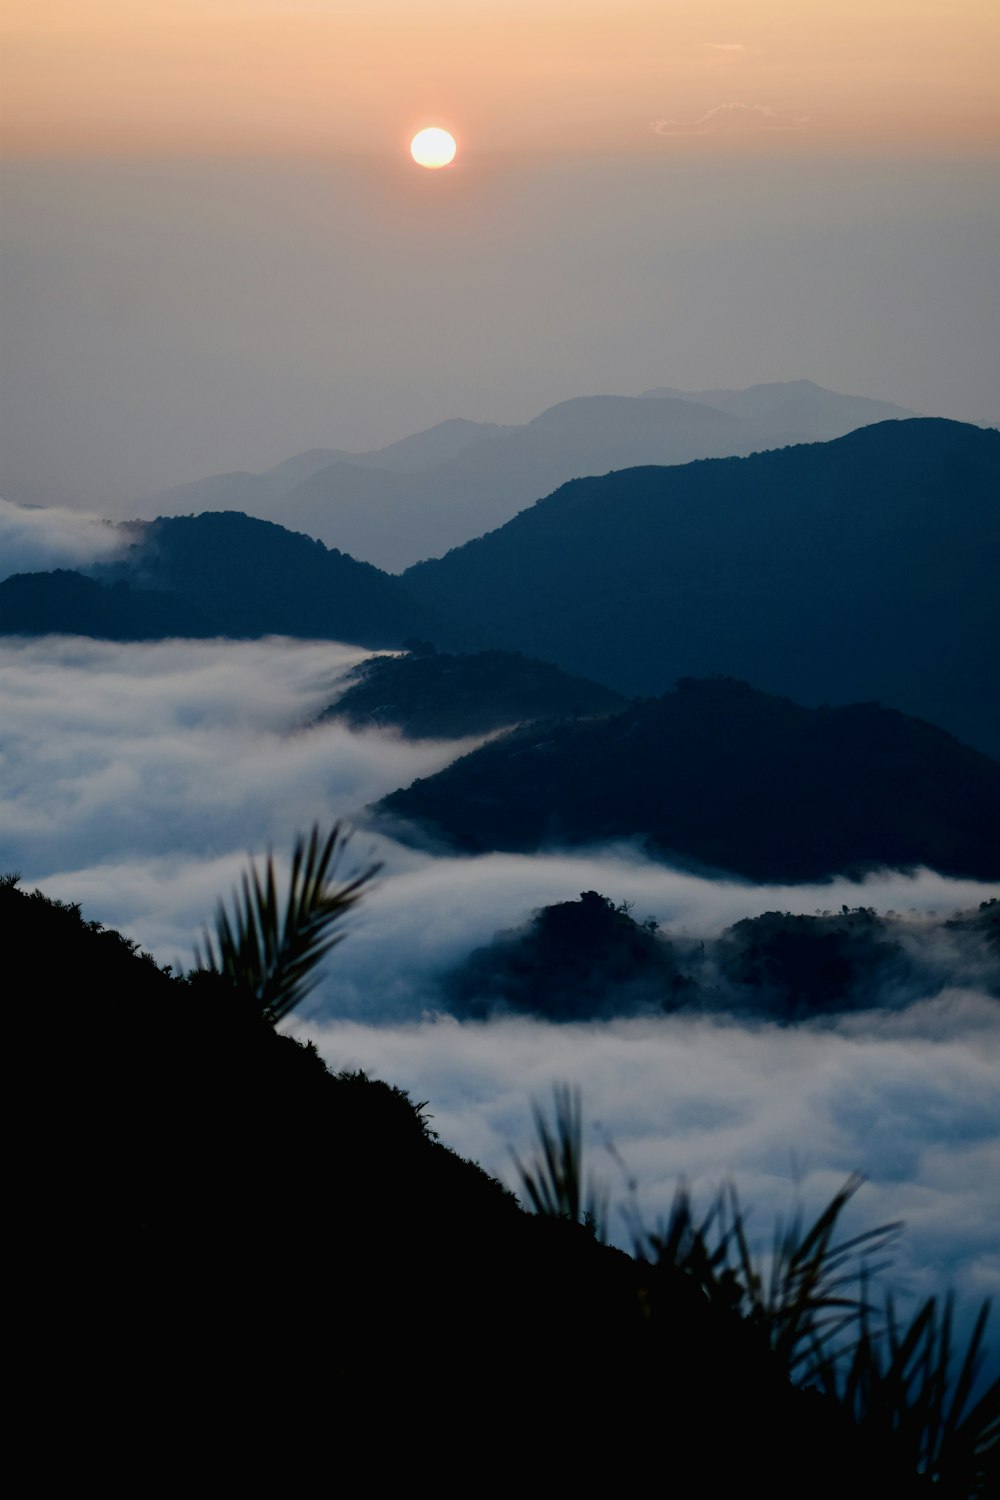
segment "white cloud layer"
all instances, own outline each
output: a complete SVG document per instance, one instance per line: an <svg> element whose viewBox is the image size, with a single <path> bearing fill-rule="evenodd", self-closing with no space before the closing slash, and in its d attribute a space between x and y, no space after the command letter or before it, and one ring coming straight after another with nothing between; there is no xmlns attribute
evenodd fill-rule
<svg viewBox="0 0 1000 1500"><path fill-rule="evenodd" d="M78 569L113 557L127 545L129 535L106 520L63 507L25 507L0 499L0 580L21 572Z"/></svg>
<svg viewBox="0 0 1000 1500"><path fill-rule="evenodd" d="M433 857L360 829L354 857L386 860L378 885L354 913L303 1021L335 1066L362 1066L425 1097L444 1141L508 1177L507 1144L525 1150L531 1096L546 1096L552 1079L579 1080L590 1120L600 1120L638 1180L647 1215L662 1211L682 1171L707 1190L732 1173L764 1234L798 1164L810 1202L828 1194L855 1168L872 1179L854 1210L862 1222L903 1217L909 1222L897 1275L916 1290L952 1276L968 1298L1000 1287L991 1214L996 1215L1000 1140L998 1003L971 986L915 993L893 1011L871 1011L819 1027L780 1027L695 1016L558 1027L521 1019L462 1025L436 1016L438 975L502 929L524 922L535 908L594 888L676 934L710 937L740 918L773 909L804 913L860 905L913 914L913 942L919 946L922 914L970 908L998 891L920 871L784 888L700 879L649 861L628 846L541 856ZM166 962L190 965L194 942L220 895L229 895L250 851L287 854L297 830L358 813L383 793L442 766L467 745L404 742L387 734L355 734L337 725L309 726L365 652L356 647L286 640L120 644L68 638L0 642L0 870L20 869L25 885L82 905L86 916L120 928Z"/></svg>
<svg viewBox="0 0 1000 1500"><path fill-rule="evenodd" d="M628 1202L627 1182L605 1145L609 1139L638 1187L637 1202L648 1228L666 1214L679 1177L688 1178L703 1206L725 1179L732 1178L751 1213L751 1239L766 1250L775 1216L788 1213L797 1179L807 1209L816 1213L855 1169L868 1179L843 1221L847 1233L901 1218L906 1223L887 1282L905 1295L929 1295L947 1281L960 1293L964 1317L984 1296L1000 1294L1000 1268L995 1231L1000 1205L1000 1007L988 997L952 990L903 1014L871 1014L823 1027L740 1026L697 1016L560 1026L521 1018L470 1024L439 1017L408 1026L376 1027L350 1022L300 1023L333 1068L358 1068L389 1079L426 1100L442 1139L517 1189L509 1148L531 1155L530 1098L549 1104L553 1079L575 1083L583 1091L590 1165L611 1189L612 1202ZM612 1225L620 1244L630 1239L620 1213Z"/></svg>
<svg viewBox="0 0 1000 1500"><path fill-rule="evenodd" d="M336 725L311 725L319 711L335 698L346 672L368 653L357 647L275 640L234 643L175 641L139 645L52 637L3 643L0 653L0 712L3 724L3 760L0 769L0 821L3 858L35 879L68 869L167 861L208 862L237 851L290 842L297 828L355 814L366 802L413 777L437 769L455 752L429 743L410 744L388 735L353 734Z"/></svg>

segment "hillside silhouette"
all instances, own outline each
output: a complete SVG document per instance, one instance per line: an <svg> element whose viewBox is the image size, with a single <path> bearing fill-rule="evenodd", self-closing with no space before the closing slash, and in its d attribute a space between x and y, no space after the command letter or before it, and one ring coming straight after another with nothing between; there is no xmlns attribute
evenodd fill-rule
<svg viewBox="0 0 1000 1500"><path fill-rule="evenodd" d="M143 513L172 514L195 510L236 509L284 524L391 570L401 569L505 523L526 505L574 477L645 464L676 464L711 456L736 455L839 436L863 424L915 415L887 403L837 394L804 380L732 392L653 391L642 397L603 395L578 397L550 407L522 426L505 427L454 419L368 453L316 449L292 458L264 473L220 475L158 494L143 505Z"/></svg>
<svg viewBox="0 0 1000 1500"><path fill-rule="evenodd" d="M798 1023L822 1016L910 1003L966 982L1000 999L1000 900L989 900L973 911L915 924L862 907L810 914L771 911L737 921L719 935L703 937L661 929L653 917L635 918L630 905L589 890L575 900L544 906L517 928L501 931L440 977L441 1006L458 1016L479 1019L508 1013L533 1015L556 1023L683 1011L761 1017L781 1023Z"/></svg>
<svg viewBox="0 0 1000 1500"><path fill-rule="evenodd" d="M541 908L524 927L496 934L491 943L473 951L443 982L443 992L449 1011L478 1019L504 1012L532 1014L554 1021L582 1021L645 1012L661 1012L669 1008L669 997L684 985L670 944L655 933L655 925L635 922L629 914L600 893L587 890L575 901L560 902Z"/></svg>
<svg viewBox="0 0 1000 1500"><path fill-rule="evenodd" d="M129 527L139 536L120 560L93 569L91 578L68 570L45 574L21 574L0 583L0 632L9 633L71 632L120 639L152 639L170 635L252 637L272 634L345 640L372 646L398 646L406 637L433 634L444 641L462 635L447 625L435 610L411 599L395 578L309 538L235 512L168 518Z"/></svg>
<svg viewBox="0 0 1000 1500"><path fill-rule="evenodd" d="M814 711L730 679L684 680L661 698L636 702L620 714L590 722L554 722L530 726L500 737L438 772L382 799L376 811L400 824L401 836L429 836L461 851L534 850L635 838L663 857L699 868L739 874L757 880L809 880L837 873L860 873L875 866L930 866L942 873L988 879L1000 878L1000 765L931 725L870 703Z"/></svg>
<svg viewBox="0 0 1000 1500"><path fill-rule="evenodd" d="M134 543L121 560L80 573L22 574L0 583L0 630L8 634L65 631L142 640L170 634L248 636L278 633L398 648L408 638L430 640L446 651L502 650L531 656L628 696L655 693L680 676L733 675L809 705L875 700L937 724L987 754L1000 757L1000 702L994 688L993 642L1000 634L1000 529L1000 434L956 422L924 419L878 423L833 442L667 468L633 469L565 485L497 531L395 577L297 533L232 511L131 524Z"/></svg>
<svg viewBox="0 0 1000 1500"><path fill-rule="evenodd" d="M117 935L7 879L0 883L8 993L20 1001L34 1121L18 1153L15 1193L17 1275L32 1314L31 1344L22 1377L42 1393L71 1385L62 1434L83 1457L100 1454L112 1481L163 1448L163 1465L263 1474L276 1464L287 1482L326 1461L261 1409L294 1397L294 1432L335 1420L339 1467L352 1465L348 1443L370 1453L392 1433L379 1473L392 1478L413 1474L414 1452L434 1438L437 1481L463 1485L481 1454L482 1413L511 1410L532 1427L531 1470L545 1478L611 1482L638 1439L652 1462L704 1466L727 1487L747 1472L767 1472L769 1495L799 1499L804 1462L817 1473L809 1493L838 1495L858 1471L895 1496L925 1493L893 1444L815 1392L793 1389L755 1324L702 1294L693 1279L667 1264L638 1261L605 1246L578 1224L527 1214L501 1185L436 1141L424 1109L398 1089L358 1073L331 1074L313 1049L274 1031L220 975L171 976ZM509 1482L524 1469L524 1445L509 1432L489 1443L490 1472ZM663 1459L664 1431L683 1433L683 1457ZM600 1438L577 1442L580 1422Z"/></svg>
<svg viewBox="0 0 1000 1500"><path fill-rule="evenodd" d="M994 641L1000 637L1000 433L949 421L924 419L877 424L828 443L668 468L642 468L569 483L497 531L403 574L412 595L461 620L498 648L529 652L630 694L655 693L680 675L731 674L812 705L874 699L929 720L990 754L1000 755L1000 700L995 690Z"/></svg>
<svg viewBox="0 0 1000 1500"><path fill-rule="evenodd" d="M622 696L595 683L565 673L547 663L518 654L494 651L463 655L443 653L418 642L405 656L370 658L353 671L351 684L320 719L344 722L355 728L395 728L408 738L461 738L555 715L561 717L593 717L620 711L626 703Z"/></svg>

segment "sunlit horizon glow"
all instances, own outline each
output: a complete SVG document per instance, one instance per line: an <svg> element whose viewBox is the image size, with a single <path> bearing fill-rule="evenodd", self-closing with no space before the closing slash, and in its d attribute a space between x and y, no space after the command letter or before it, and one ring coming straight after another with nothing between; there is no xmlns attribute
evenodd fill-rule
<svg viewBox="0 0 1000 1500"><path fill-rule="evenodd" d="M2 33L3 131L13 155L46 155L363 152L393 154L405 123L437 111L475 134L477 152L626 150L644 154L743 150L972 153L1000 147L1000 100L995 87L1000 11L992 0L954 0L950 5L884 0L875 12L862 0L845 0L837 9L801 0L760 0L750 9L734 0L620 0L535 0L429 1L417 8L397 0L285 0L106 0L7 0Z"/></svg>
<svg viewBox="0 0 1000 1500"><path fill-rule="evenodd" d="M457 147L455 139L450 132L439 127L427 127L417 132L410 142L410 150L413 160L422 167L430 169L438 169L448 166L455 158Z"/></svg>

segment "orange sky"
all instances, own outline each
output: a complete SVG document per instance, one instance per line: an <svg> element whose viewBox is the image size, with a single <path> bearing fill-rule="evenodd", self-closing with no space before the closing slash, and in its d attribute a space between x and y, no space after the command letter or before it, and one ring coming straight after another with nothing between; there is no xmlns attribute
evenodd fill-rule
<svg viewBox="0 0 1000 1500"><path fill-rule="evenodd" d="M450 126L467 154L508 150L721 150L765 146L781 150L970 151L1000 145L1000 7L995 0L608 0L262 0L6 0L2 34L2 123L6 150L14 155L395 152L421 124Z"/></svg>

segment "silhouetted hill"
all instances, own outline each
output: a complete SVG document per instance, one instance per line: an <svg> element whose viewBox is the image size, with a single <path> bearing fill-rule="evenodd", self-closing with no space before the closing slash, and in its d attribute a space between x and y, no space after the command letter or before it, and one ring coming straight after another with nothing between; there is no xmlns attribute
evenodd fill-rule
<svg viewBox="0 0 1000 1500"><path fill-rule="evenodd" d="M669 1013L681 1010L759 1016L785 1023L855 1010L892 1009L966 984L1000 997L1000 900L985 902L975 911L915 921L861 907L811 914L772 911L736 922L719 936L663 931L653 917L635 921L628 907L590 890L578 899L543 907L519 928L500 932L440 978L440 1005L461 1018L523 1012L557 1022Z"/></svg>
<svg viewBox="0 0 1000 1500"><path fill-rule="evenodd" d="M151 524L133 560L122 565L155 587L212 603L224 620L226 634L282 633L396 644L408 635L433 633L442 624L432 607L414 606L396 581L373 566L284 528L235 513L220 513L161 519Z"/></svg>
<svg viewBox="0 0 1000 1500"><path fill-rule="evenodd" d="M943 873L989 879L1000 877L1000 764L961 744L940 729L870 703L816 711L755 691L742 682L685 680L660 699L639 701L617 716L589 722L537 724L500 737L433 776L383 798L376 809L464 851L531 850L637 837L664 857L762 880L807 880L879 866L928 865Z"/></svg>
<svg viewBox="0 0 1000 1500"><path fill-rule="evenodd" d="M403 657L373 657L354 670L352 684L321 717L345 721L355 728L394 727L410 738L456 738L488 732L531 720L554 717L590 717L619 711L626 704L621 695L585 679L573 677L544 662L517 654L493 651L457 656L420 647Z"/></svg>
<svg viewBox="0 0 1000 1500"><path fill-rule="evenodd" d="M222 475L167 491L146 502L142 513L174 514L181 511L239 509L302 531L389 569L397 569L457 545L508 520L527 504L573 477L646 464L675 464L713 455L732 455L839 436L866 423L914 415L887 403L840 395L805 380L733 391L684 392L665 389L637 397L598 395L561 402L519 428L454 419L369 453L316 449L292 458L262 474Z"/></svg>
<svg viewBox="0 0 1000 1500"><path fill-rule="evenodd" d="M173 635L207 636L214 633L211 611L200 608L198 602L162 591L134 588L123 580L110 587L70 569L15 575L0 582L0 634L76 634L115 640L157 639Z"/></svg>
<svg viewBox="0 0 1000 1500"><path fill-rule="evenodd" d="M475 1462L510 1484L524 1471L525 1451L515 1432L480 1448L483 1412L514 1410L531 1428L531 1472L576 1483L611 1482L640 1435L662 1467L664 1428L683 1433L685 1457L734 1488L741 1474L767 1472L769 1496L801 1497L803 1461L824 1455L810 1494L842 1494L852 1473L863 1472L886 1494L920 1494L892 1454L814 1392L795 1391L781 1376L759 1329L704 1296L674 1267L639 1262L601 1245L578 1225L524 1214L503 1187L435 1141L422 1110L398 1090L357 1073L332 1076L314 1050L273 1031L213 975L181 982L138 955L132 944L4 881L0 899L8 999L24 1026L17 1067L31 1105L31 1126L18 1141L11 1235L17 1285L32 1324L21 1376L35 1394L59 1401L61 1441L102 1456L105 1475L131 1474L154 1454L159 1470L223 1465L230 1478L276 1464L285 1480L331 1461L289 1435L284 1406L293 1402L295 1431L323 1431L335 1421L338 1472L350 1469L349 1443L378 1456L382 1478L412 1477L415 1453L434 1436L436 1482L465 1489L472 1457L465 1433L476 1433ZM600 1439L578 1442L581 1422Z"/></svg>
<svg viewBox="0 0 1000 1500"><path fill-rule="evenodd" d="M408 636L432 634L443 640L462 638L434 610L412 600L392 577L308 538L235 512L166 518L135 528L140 536L120 561L95 569L96 579L69 572L19 575L0 584L0 630L8 634L65 631L122 639L147 639L170 635L252 637L270 634L337 639L375 646L395 646Z"/></svg>
<svg viewBox="0 0 1000 1500"><path fill-rule="evenodd" d="M617 1016L643 1011L663 1012L683 983L670 946L650 925L640 925L603 895L589 890L577 899L541 908L524 928L498 933L490 944L477 949L443 981L445 1005L457 1015L479 1018L505 1011L537 1015L553 1021L576 1021Z"/></svg>
<svg viewBox="0 0 1000 1500"><path fill-rule="evenodd" d="M528 652L632 694L657 692L680 675L732 674L811 704L874 698L937 723L989 753L1000 755L1000 699L995 686L995 642L1000 636L1000 434L951 421L923 419L868 426L834 442L670 468L635 469L569 483L492 534L407 571L403 580L414 596L465 621L497 647Z"/></svg>

